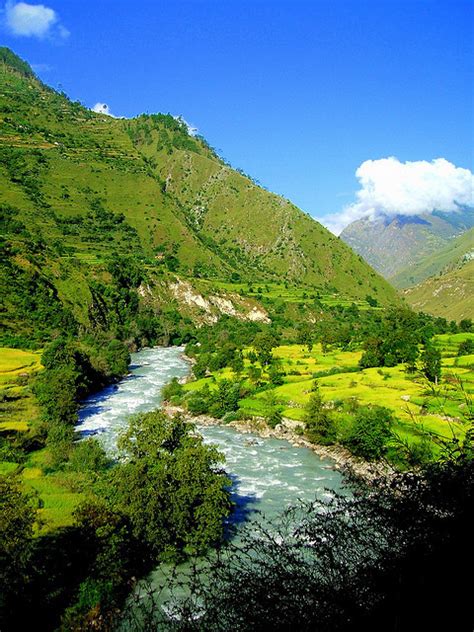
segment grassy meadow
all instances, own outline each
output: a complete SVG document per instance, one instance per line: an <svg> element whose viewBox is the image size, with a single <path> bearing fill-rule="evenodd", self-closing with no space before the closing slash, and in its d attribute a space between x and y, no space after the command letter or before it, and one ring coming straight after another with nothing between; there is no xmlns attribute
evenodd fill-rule
<svg viewBox="0 0 474 632"><path fill-rule="evenodd" d="M34 377L42 368L40 360L42 352L5 348L0 348L0 447L0 474L16 474L21 477L25 487L35 498L39 509L39 517L37 533L46 533L59 527L66 526L72 523L72 512L83 497L80 487L81 482L76 474L49 471L50 456L47 448L27 452L26 457L20 449L13 451L4 449L3 439L7 437L13 439L12 444L19 447L35 442L40 429L39 413L36 401L31 389L31 384Z"/></svg>
<svg viewBox="0 0 474 632"><path fill-rule="evenodd" d="M434 457L438 452L436 438L441 437L445 439L462 438L465 432L465 421L472 412L471 402L474 391L474 355L457 356L458 344L468 339L474 340L474 334L470 333L436 335L435 343L442 353L442 376L438 386L431 383L417 371L410 374L403 364L392 367L359 369L358 363L363 351L343 351L330 348L324 353L319 343L310 350L306 346L294 344L276 347L272 353L277 360L283 383L277 386L269 384L268 375L263 371L256 389L248 355L251 349L246 349L244 367L241 377L254 391L239 401L239 406L243 415L268 417L277 407L284 417L297 421L302 421L316 380L325 404L333 410L341 436L349 432L352 421L351 411L355 406L372 404L386 407L392 412L395 420L393 427L393 448L394 454L398 445L418 443L421 438L429 438ZM199 390L207 383L212 390L223 379L236 377L231 368L226 367L204 378L184 385L187 392Z"/></svg>

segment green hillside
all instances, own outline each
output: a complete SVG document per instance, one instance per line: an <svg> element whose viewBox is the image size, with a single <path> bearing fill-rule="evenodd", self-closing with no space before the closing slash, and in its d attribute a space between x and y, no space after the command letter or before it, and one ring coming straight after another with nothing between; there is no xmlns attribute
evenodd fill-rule
<svg viewBox="0 0 474 632"><path fill-rule="evenodd" d="M472 228L453 240L449 241L447 245L436 252L422 259L417 263L409 267L404 269L392 278L391 281L395 287L405 288L414 286L431 277L440 274L444 269L459 267L472 256L474 249L474 228Z"/></svg>
<svg viewBox="0 0 474 632"><path fill-rule="evenodd" d="M433 315L455 320L470 319L474 318L474 259L466 258L454 266L449 266L443 272L427 279L415 287L404 290L403 296L406 300L415 310L422 311Z"/></svg>
<svg viewBox="0 0 474 632"><path fill-rule="evenodd" d="M0 202L2 213L2 235L6 241L3 280L6 307L1 322L8 329L38 329L29 319L34 306L24 304L25 286L51 312L51 297L86 329L107 318L103 288L112 282L107 264L111 257L132 257L140 264L140 304L147 298L149 309L160 310L163 303L181 302L168 288L177 274L192 282L196 277L223 281L279 282L295 287L314 288L345 300L375 298L380 306L398 302L395 291L348 247L288 201L261 188L223 162L203 139L191 136L183 122L169 115L143 115L129 121L94 113L41 83L26 64L6 48L0 50Z"/></svg>

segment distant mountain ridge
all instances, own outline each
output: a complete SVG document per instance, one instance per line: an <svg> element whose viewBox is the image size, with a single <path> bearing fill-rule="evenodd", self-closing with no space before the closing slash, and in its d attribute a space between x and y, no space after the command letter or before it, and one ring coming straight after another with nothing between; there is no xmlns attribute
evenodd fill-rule
<svg viewBox="0 0 474 632"><path fill-rule="evenodd" d="M409 288L417 285L429 278L438 275L443 272L458 268L471 259L474 254L474 228L472 228L449 240L445 246L426 256L410 267L405 268L391 279L392 284L399 288Z"/></svg>
<svg viewBox="0 0 474 632"><path fill-rule="evenodd" d="M396 287L404 287L411 268L415 266L427 256L449 246L451 240L465 232L474 226L474 209L460 208L458 212L446 213L438 211L428 214L416 216L399 216L377 220L363 219L353 222L342 231L340 237L386 278L390 280Z"/></svg>
<svg viewBox="0 0 474 632"><path fill-rule="evenodd" d="M404 290L403 296L414 309L456 320L460 320L464 318L474 318L474 229L470 229L457 238L451 244L440 251L427 257L412 268L409 279L422 279L418 284Z"/></svg>

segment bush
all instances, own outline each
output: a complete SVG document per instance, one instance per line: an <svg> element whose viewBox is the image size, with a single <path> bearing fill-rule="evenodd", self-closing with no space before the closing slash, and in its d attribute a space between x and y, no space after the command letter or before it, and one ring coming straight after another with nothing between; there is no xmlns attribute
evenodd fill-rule
<svg viewBox="0 0 474 632"><path fill-rule="evenodd" d="M73 470L86 473L103 471L107 466L108 460L102 447L96 439L89 438L74 444L69 460L70 466Z"/></svg>
<svg viewBox="0 0 474 632"><path fill-rule="evenodd" d="M414 442L410 445L408 450L407 457L408 463L412 466L425 466L429 464L433 459L433 448L431 443L429 439L423 438L422 440Z"/></svg>
<svg viewBox="0 0 474 632"><path fill-rule="evenodd" d="M308 439L312 442L327 445L334 443L336 439L336 428L333 416L330 411L325 408L317 383L315 383L312 389L312 393L309 401L305 408L305 414L304 418L305 428L305 433Z"/></svg>
<svg viewBox="0 0 474 632"><path fill-rule="evenodd" d="M269 416L267 417L266 421L270 428L274 429L275 427L281 423L282 419L282 413L280 409L276 408L271 411L271 412Z"/></svg>
<svg viewBox="0 0 474 632"><path fill-rule="evenodd" d="M187 400L187 408L189 412L193 415L200 415L209 413L210 404L208 400L198 394L191 397Z"/></svg>
<svg viewBox="0 0 474 632"><path fill-rule="evenodd" d="M242 419L242 415L239 409L238 411L226 412L221 421L226 424L236 421L238 421Z"/></svg>
<svg viewBox="0 0 474 632"><path fill-rule="evenodd" d="M376 460L381 458L386 451L387 445L391 435L391 427L393 420L391 411L385 407L377 406L361 406L356 410L353 426L346 441L347 445L354 454L362 457L368 460Z"/></svg>
<svg viewBox="0 0 474 632"><path fill-rule="evenodd" d="M177 398L181 399L183 395L183 385L179 383L178 378L174 377L167 385L165 385L162 391L162 397L164 401L169 401L173 398Z"/></svg>

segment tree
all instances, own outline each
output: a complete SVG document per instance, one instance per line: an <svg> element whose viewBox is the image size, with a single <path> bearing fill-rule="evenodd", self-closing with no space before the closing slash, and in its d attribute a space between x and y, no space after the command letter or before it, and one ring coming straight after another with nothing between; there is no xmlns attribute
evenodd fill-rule
<svg viewBox="0 0 474 632"><path fill-rule="evenodd" d="M306 345L309 353L311 352L313 347L314 342L313 337L313 329L310 324L306 323L302 323L298 328L297 333L297 343L302 345Z"/></svg>
<svg viewBox="0 0 474 632"><path fill-rule="evenodd" d="M32 502L32 498L24 493L17 478L10 476L0 476L0 627L6 630L9 626L8 622L13 623L15 616L15 611L18 607L18 599L24 590L29 578L29 568L32 549L33 526L36 518L36 511Z"/></svg>
<svg viewBox="0 0 474 632"><path fill-rule="evenodd" d="M319 387L315 381L310 399L305 408L305 414L303 419L305 424L305 433L309 440L315 443L320 443L325 445L333 443L336 439L336 429L333 417L331 413L325 406L323 402Z"/></svg>
<svg viewBox="0 0 474 632"><path fill-rule="evenodd" d="M465 355L469 355L474 353L474 340L470 339L466 339L460 343L458 348L457 355L460 356Z"/></svg>
<svg viewBox="0 0 474 632"><path fill-rule="evenodd" d="M213 392L211 411L212 415L221 418L226 413L236 411L238 408L238 404L240 397L241 384L239 380L235 381L224 379L219 381L217 391Z"/></svg>
<svg viewBox="0 0 474 632"><path fill-rule="evenodd" d="M422 362L422 369L423 373L428 380L436 384L437 384L441 374L441 353L434 345L428 344L425 348L421 358Z"/></svg>
<svg viewBox="0 0 474 632"><path fill-rule="evenodd" d="M418 356L418 344L434 332L422 324L416 314L410 310L405 308L389 310L381 322L367 335L364 346L365 351L359 363L360 368L367 368L377 366L394 366L400 363L407 363L409 368L413 366Z"/></svg>
<svg viewBox="0 0 474 632"><path fill-rule="evenodd" d="M263 331L258 333L255 337L253 341L253 345L257 354L259 360L262 366L270 365L272 358L272 349L278 345L278 341L275 335L270 331Z"/></svg>
<svg viewBox="0 0 474 632"><path fill-rule="evenodd" d="M279 363L273 362L268 369L268 374L269 380L272 385L277 386L284 384L284 374L280 368Z"/></svg>
<svg viewBox="0 0 474 632"><path fill-rule="evenodd" d="M243 371L244 367L244 363L242 351L240 349L236 349L232 358L229 363L229 365L236 374L238 375Z"/></svg>
<svg viewBox="0 0 474 632"><path fill-rule="evenodd" d="M460 321L459 326L459 330L462 332L472 332L473 330L473 326L472 319L464 319Z"/></svg>
<svg viewBox="0 0 474 632"><path fill-rule="evenodd" d="M110 494L115 509L129 518L133 536L145 544L151 559L157 559L167 550L181 551L187 549L202 551L210 544L221 539L223 532L223 519L230 510L228 487L230 483L227 477L218 467L223 458L216 448L202 444L201 438L192 433L192 427L179 416L171 418L159 410L132 417L129 428L119 440L119 446L128 456L128 460L112 469Z"/></svg>
<svg viewBox="0 0 474 632"><path fill-rule="evenodd" d="M391 411L385 407L375 406L362 406L357 409L355 414L353 427L346 441L348 446L354 454L368 460L373 460L380 459L386 451L387 443L391 436L391 427L393 420Z"/></svg>

